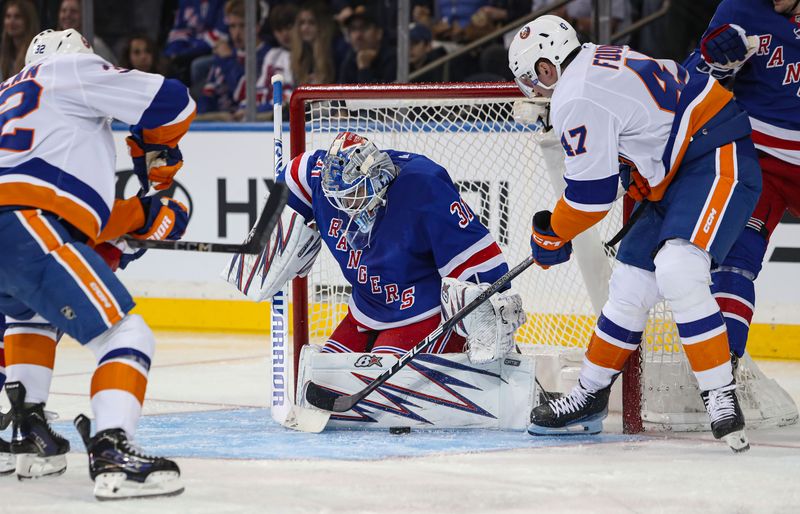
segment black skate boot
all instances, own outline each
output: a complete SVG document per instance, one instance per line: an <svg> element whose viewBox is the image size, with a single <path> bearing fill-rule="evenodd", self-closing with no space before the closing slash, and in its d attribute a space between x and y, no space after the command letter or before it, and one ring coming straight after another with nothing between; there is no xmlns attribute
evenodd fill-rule
<svg viewBox="0 0 800 514"><path fill-rule="evenodd" d="M12 407L10 415L13 426L13 433L10 448L11 452L16 458L16 472L19 480L34 479L49 476L56 476L64 473L67 465L66 456L70 449L69 441L52 430L44 411L44 403L32 404L25 402L26 391L24 385L20 382L10 382L5 384L5 388Z"/></svg>
<svg viewBox="0 0 800 514"><path fill-rule="evenodd" d="M184 489L180 480L180 469L174 461L163 458L144 455L128 441L126 433L121 429L109 429L101 431L90 438L90 420L83 414L75 418L74 423L86 446L89 458L89 473L95 483L94 492L96 498L102 501L134 498L179 495Z"/></svg>
<svg viewBox="0 0 800 514"><path fill-rule="evenodd" d="M602 429L602 420L606 418L608 412L607 408L611 385L598 391L594 391L584 388L579 379L578 383L568 395L553 399L534 408L530 417L531 424L528 428L528 433L532 435L587 435L600 433Z"/></svg>
<svg viewBox="0 0 800 514"><path fill-rule="evenodd" d="M749 450L750 446L744 430L745 422L736 394L736 384L733 380L729 385L716 389L701 392L701 397L709 415L713 435L717 439L724 439L734 452L743 452Z"/></svg>
<svg viewBox="0 0 800 514"><path fill-rule="evenodd" d="M7 475L13 473L15 469L15 459L11 451L9 442L6 441L0 437L0 476Z"/></svg>

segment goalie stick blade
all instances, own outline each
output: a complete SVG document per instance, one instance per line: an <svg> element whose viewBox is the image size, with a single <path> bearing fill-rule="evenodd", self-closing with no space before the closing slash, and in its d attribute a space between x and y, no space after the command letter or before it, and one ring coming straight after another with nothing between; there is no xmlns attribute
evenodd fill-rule
<svg viewBox="0 0 800 514"><path fill-rule="evenodd" d="M315 409L310 409L297 406L293 406L282 425L287 428L298 431L310 433L319 433L323 431L327 424L331 414L332 413Z"/></svg>
<svg viewBox="0 0 800 514"><path fill-rule="evenodd" d="M275 182L272 187L269 194L267 203L259 218L247 238L245 242L241 245L242 249L241 253L250 254L259 254L264 248L272 231L275 227L288 200L288 186L282 182L281 183Z"/></svg>
<svg viewBox="0 0 800 514"><path fill-rule="evenodd" d="M142 240L124 236L123 238L128 245L133 248L189 251L209 253L259 254L267 243L269 236L276 225L288 200L288 187L283 183L276 183L270 192L267 203L256 223L244 243L239 244L187 241L180 240L176 241L168 240Z"/></svg>
<svg viewBox="0 0 800 514"><path fill-rule="evenodd" d="M335 412L345 412L351 410L353 406L362 399L358 394L342 396L310 381L306 386L305 398L307 402L313 406L326 411Z"/></svg>

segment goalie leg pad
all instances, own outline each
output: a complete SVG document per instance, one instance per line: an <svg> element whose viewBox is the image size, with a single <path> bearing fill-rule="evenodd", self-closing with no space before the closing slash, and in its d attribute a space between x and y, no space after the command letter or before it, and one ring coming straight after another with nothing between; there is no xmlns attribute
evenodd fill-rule
<svg viewBox="0 0 800 514"><path fill-rule="evenodd" d="M466 338L467 355L472 363L488 363L501 357L514 350L514 331L527 321L521 297L517 294L506 291L493 296L456 324L455 329L456 333ZM441 297L443 317L445 321L449 319L481 294L488 284L476 285L447 277L442 279Z"/></svg>

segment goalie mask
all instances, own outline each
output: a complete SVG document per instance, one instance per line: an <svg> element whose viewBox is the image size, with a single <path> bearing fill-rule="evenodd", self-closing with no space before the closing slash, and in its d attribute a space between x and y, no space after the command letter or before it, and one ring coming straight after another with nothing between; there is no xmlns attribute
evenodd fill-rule
<svg viewBox="0 0 800 514"><path fill-rule="evenodd" d="M509 66L521 91L529 98L535 96L533 86L538 86L545 89L552 89L555 84L548 86L543 85L539 80L536 70L536 64L541 58L549 61L555 66L557 79L561 76L562 64L573 51L581 46L574 28L562 18L552 15L543 15L525 25L515 36L509 48Z"/></svg>
<svg viewBox="0 0 800 514"><path fill-rule="evenodd" d="M85 53L94 53L92 48L88 41L76 29L69 29L61 31L56 31L49 29L39 33L34 37L29 46L26 53L25 62L26 66L37 62L51 55L56 54Z"/></svg>
<svg viewBox="0 0 800 514"><path fill-rule="evenodd" d="M378 214L379 208L385 204L384 197L391 181L397 176L398 170L386 153L379 150L372 142L352 132L344 132L339 134L333 142L325 158L321 175L322 189L328 201L336 208L346 213L351 220L345 231L348 242L353 249L360 249L368 246L372 229Z"/></svg>

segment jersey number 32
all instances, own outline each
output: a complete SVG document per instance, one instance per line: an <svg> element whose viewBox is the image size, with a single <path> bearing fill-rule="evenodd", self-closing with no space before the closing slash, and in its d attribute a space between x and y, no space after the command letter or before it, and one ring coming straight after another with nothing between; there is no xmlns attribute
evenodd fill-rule
<svg viewBox="0 0 800 514"><path fill-rule="evenodd" d="M8 131L6 126L11 120L23 118L38 109L43 87L33 80L27 80L18 83L6 89L0 93L0 108L11 102L15 95L20 95L20 99L16 105L3 111L0 115L0 150L19 152L30 150L33 144L35 129L18 128Z"/></svg>

